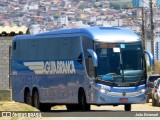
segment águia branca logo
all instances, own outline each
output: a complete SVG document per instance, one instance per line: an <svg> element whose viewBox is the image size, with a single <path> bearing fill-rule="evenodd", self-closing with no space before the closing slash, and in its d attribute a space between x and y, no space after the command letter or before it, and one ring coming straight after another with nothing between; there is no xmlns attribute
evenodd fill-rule
<svg viewBox="0 0 160 120"><path fill-rule="evenodd" d="M30 70L35 70L33 71L37 74L74 74L76 73L74 63L73 61L48 61L44 62L24 62L24 65L29 67Z"/></svg>

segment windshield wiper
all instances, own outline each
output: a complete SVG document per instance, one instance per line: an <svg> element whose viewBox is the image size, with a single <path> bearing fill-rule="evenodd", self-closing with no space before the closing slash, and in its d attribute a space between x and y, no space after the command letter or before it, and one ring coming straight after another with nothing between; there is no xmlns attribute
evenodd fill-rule
<svg viewBox="0 0 160 120"><path fill-rule="evenodd" d="M107 85L113 86L114 84L114 83L109 81L103 80L99 78L95 79L96 84L97 83L106 84L107 82Z"/></svg>

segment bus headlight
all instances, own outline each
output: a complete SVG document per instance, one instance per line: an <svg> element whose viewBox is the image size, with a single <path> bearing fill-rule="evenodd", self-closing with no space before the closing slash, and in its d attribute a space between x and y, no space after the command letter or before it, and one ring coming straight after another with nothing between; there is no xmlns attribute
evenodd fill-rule
<svg viewBox="0 0 160 120"><path fill-rule="evenodd" d="M110 90L100 87L93 86L95 90L96 90L102 93L106 93L110 92Z"/></svg>
<svg viewBox="0 0 160 120"><path fill-rule="evenodd" d="M101 89L100 88L100 92L105 93L106 91L107 90Z"/></svg>
<svg viewBox="0 0 160 120"><path fill-rule="evenodd" d="M146 91L146 89L142 89L137 92L141 93L145 93Z"/></svg>
<svg viewBox="0 0 160 120"><path fill-rule="evenodd" d="M106 94L111 91L107 90L101 88L98 90L102 93L106 93Z"/></svg>

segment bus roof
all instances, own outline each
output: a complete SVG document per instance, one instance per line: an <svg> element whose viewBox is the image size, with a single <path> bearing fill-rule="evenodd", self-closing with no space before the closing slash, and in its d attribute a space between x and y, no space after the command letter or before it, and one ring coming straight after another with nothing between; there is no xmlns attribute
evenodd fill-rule
<svg viewBox="0 0 160 120"><path fill-rule="evenodd" d="M128 29L127 29L120 27L90 27L88 28L65 28L57 30L55 30L47 32L37 34L33 35L19 35L14 38L17 39L22 39L27 38L29 39L37 37L39 38L40 37L51 36L55 35L56 36L60 35L60 37L64 35L64 36L79 35L84 35L95 41L104 42L136 42L140 41L140 39L138 35L134 32Z"/></svg>

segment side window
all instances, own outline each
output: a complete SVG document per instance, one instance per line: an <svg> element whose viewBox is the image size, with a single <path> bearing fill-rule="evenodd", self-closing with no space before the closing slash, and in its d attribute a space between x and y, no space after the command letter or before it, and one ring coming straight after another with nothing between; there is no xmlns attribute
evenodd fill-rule
<svg viewBox="0 0 160 120"><path fill-rule="evenodd" d="M19 51L20 57L19 55L19 60L37 60L38 58L38 46L39 48L38 43L38 39L28 39L26 40L21 40L20 42Z"/></svg>
<svg viewBox="0 0 160 120"><path fill-rule="evenodd" d="M12 51L13 55L12 56L14 60L18 60L19 58L19 53L20 49L19 51L20 43L20 41L14 41L12 45L13 47L12 46Z"/></svg>
<svg viewBox="0 0 160 120"><path fill-rule="evenodd" d="M17 44L15 40L13 43L13 50L16 50Z"/></svg>
<svg viewBox="0 0 160 120"><path fill-rule="evenodd" d="M93 65L92 57L91 56L87 50L87 49L91 49L94 50L94 47L93 40L91 40L91 39L86 37L82 37L82 41L84 54L85 58L85 63L88 75L88 76L93 77L95 77L95 69Z"/></svg>
<svg viewBox="0 0 160 120"><path fill-rule="evenodd" d="M37 58L37 60L48 60L49 58L49 56L48 51L50 50L48 50L50 46L49 45L50 43L48 38L39 38L38 41L38 46L37 51L38 49L37 53L34 53L38 55Z"/></svg>
<svg viewBox="0 0 160 120"><path fill-rule="evenodd" d="M58 60L60 55L60 49L59 49L61 38L49 38L49 43L50 43L48 47L49 47L49 53L47 54L51 55L49 57L50 60ZM58 41L59 41L59 42L58 43Z"/></svg>
<svg viewBox="0 0 160 120"><path fill-rule="evenodd" d="M87 50L88 49L92 49L93 51L94 47L93 40L90 39L90 38L83 36L82 39L83 49L85 58L89 58L90 56L90 55Z"/></svg>
<svg viewBox="0 0 160 120"><path fill-rule="evenodd" d="M80 37L65 37L63 38L59 38L58 42L56 43L59 43L58 49L59 51L59 59L62 60L78 60L78 58L80 58L82 51L81 42Z"/></svg>
<svg viewBox="0 0 160 120"><path fill-rule="evenodd" d="M30 58L30 60L37 60L38 56L38 43L37 39L31 39L33 40L29 40L29 47L25 49L28 49L28 56L25 57ZM26 44L27 44L27 43L26 42ZM25 47L25 46L24 45L24 47Z"/></svg>
<svg viewBox="0 0 160 120"><path fill-rule="evenodd" d="M19 46L20 51L19 52L20 56L19 59L22 60L28 60L29 59L28 56L30 54L28 50L30 49L29 46L29 44L30 40L21 40L20 43L20 48Z"/></svg>
<svg viewBox="0 0 160 120"><path fill-rule="evenodd" d="M71 43L70 52L71 50L71 59L74 60L82 59L82 48L81 43L82 45L80 38L81 37L72 37L70 41ZM82 60L78 61L81 62L82 62Z"/></svg>
<svg viewBox="0 0 160 120"><path fill-rule="evenodd" d="M60 51L60 55L59 59L64 60L70 59L71 53L70 49L71 45L70 41L71 43L71 38L69 37L65 37L67 38L61 38L60 41L60 47L59 45Z"/></svg>

